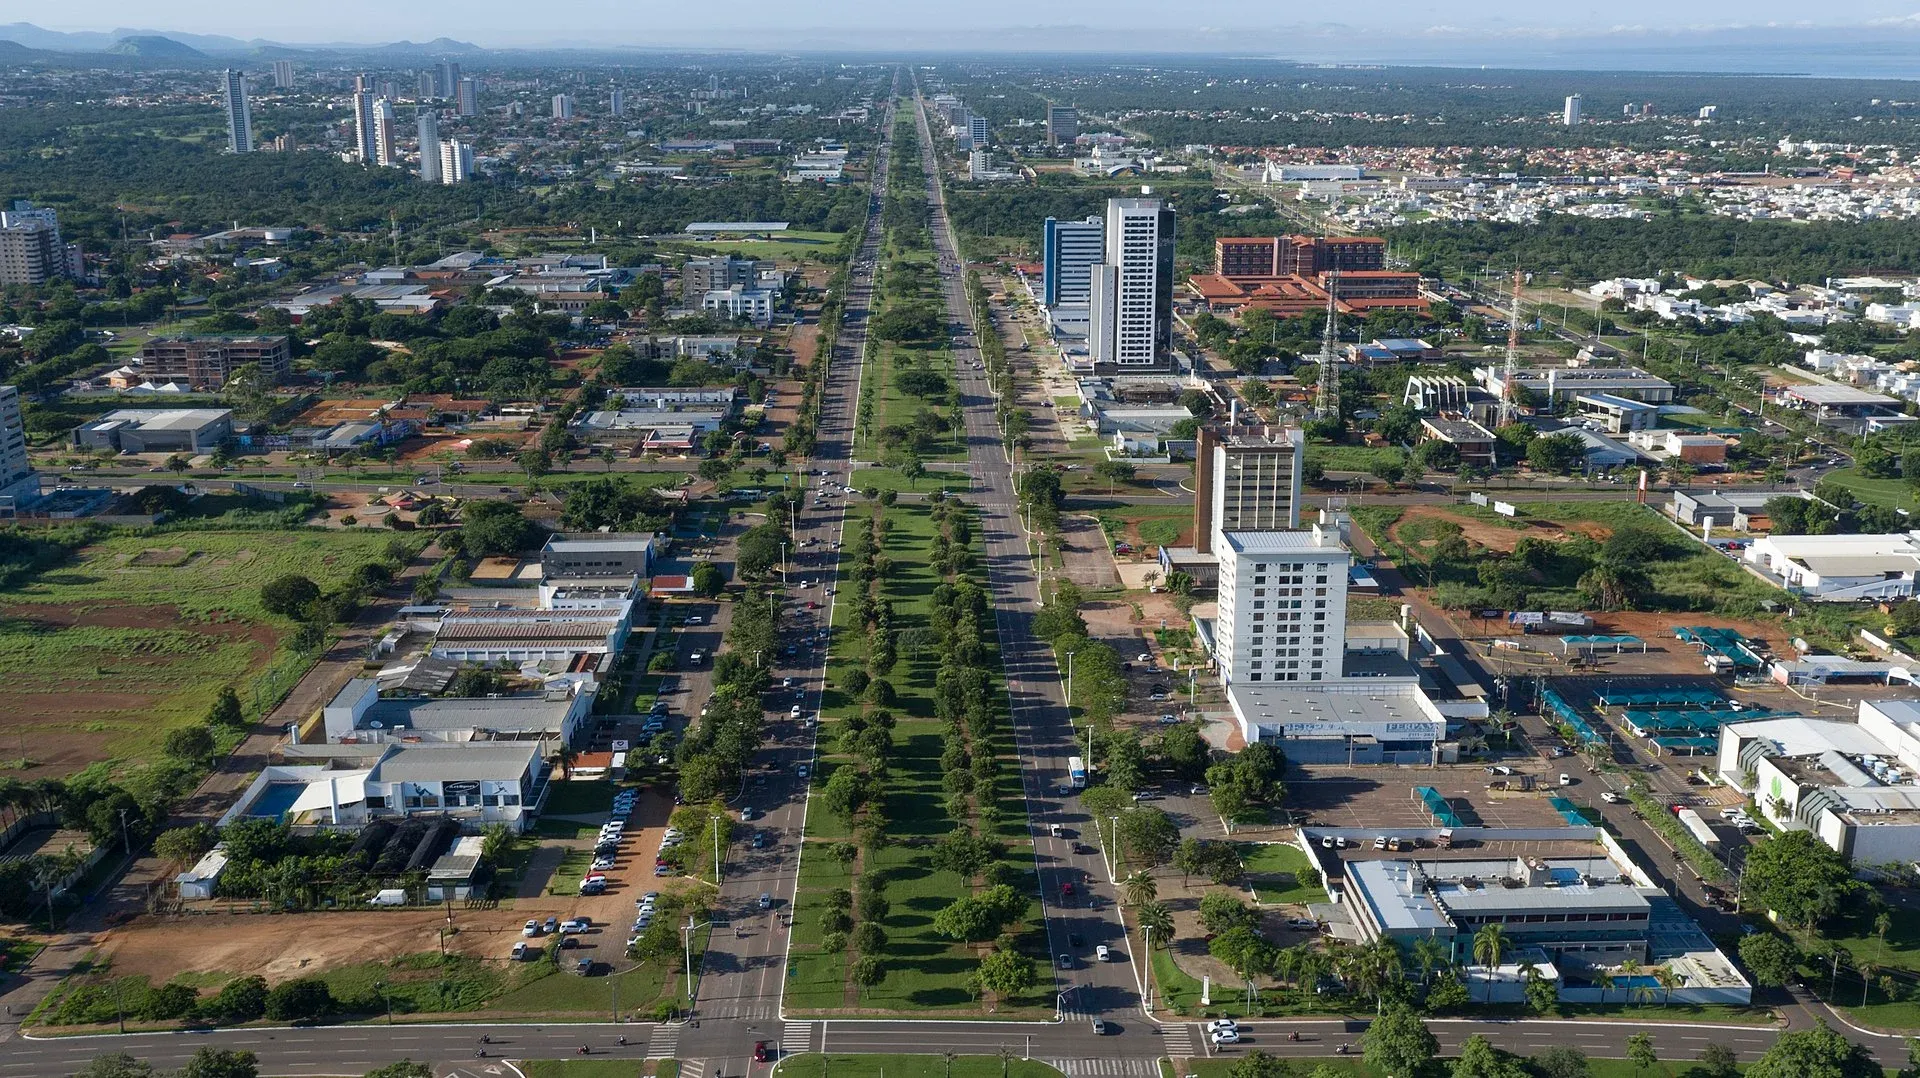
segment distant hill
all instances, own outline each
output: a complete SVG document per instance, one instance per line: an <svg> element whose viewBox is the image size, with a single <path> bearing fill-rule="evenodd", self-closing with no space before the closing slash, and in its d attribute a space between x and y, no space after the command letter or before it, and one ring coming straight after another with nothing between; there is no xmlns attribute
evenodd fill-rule
<svg viewBox="0 0 1920 1078"><path fill-rule="evenodd" d="M179 61L189 60L206 61L211 59L206 53L167 37L156 35L136 35L123 38L104 51L114 54L139 57L145 59Z"/></svg>

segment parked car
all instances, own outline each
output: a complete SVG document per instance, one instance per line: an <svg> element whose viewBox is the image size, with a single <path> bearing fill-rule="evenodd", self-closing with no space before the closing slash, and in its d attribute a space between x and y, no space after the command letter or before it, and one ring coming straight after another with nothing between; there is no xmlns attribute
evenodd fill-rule
<svg viewBox="0 0 1920 1078"><path fill-rule="evenodd" d="M525 940L515 942L511 950L511 960L516 961L522 961L527 959L532 949Z"/></svg>
<svg viewBox="0 0 1920 1078"><path fill-rule="evenodd" d="M538 921L530 918L523 927L522 932L522 936L530 938L540 935L540 925Z"/></svg>
<svg viewBox="0 0 1920 1078"><path fill-rule="evenodd" d="M1104 945L1096 945L1096 960L1100 962L1105 962L1110 960L1110 950L1108 946Z"/></svg>
<svg viewBox="0 0 1920 1078"><path fill-rule="evenodd" d="M591 926L590 920L584 917L575 917L561 923L560 930L563 934L577 934L587 932Z"/></svg>
<svg viewBox="0 0 1920 1078"><path fill-rule="evenodd" d="M1307 931L1317 931L1319 927L1319 922L1311 918L1293 917L1287 919L1285 923L1290 928Z"/></svg>
<svg viewBox="0 0 1920 1078"><path fill-rule="evenodd" d="M543 922L543 929L548 935L559 931L559 921L556 917L550 916Z"/></svg>
<svg viewBox="0 0 1920 1078"><path fill-rule="evenodd" d="M1063 953L1057 956L1056 961L1057 968L1061 970L1069 970L1073 968L1073 962L1070 955Z"/></svg>

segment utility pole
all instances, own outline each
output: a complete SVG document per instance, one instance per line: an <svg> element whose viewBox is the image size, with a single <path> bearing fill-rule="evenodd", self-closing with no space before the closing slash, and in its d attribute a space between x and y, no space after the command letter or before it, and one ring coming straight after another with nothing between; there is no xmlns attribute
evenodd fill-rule
<svg viewBox="0 0 1920 1078"><path fill-rule="evenodd" d="M1340 378L1339 361L1336 353L1337 341L1337 314L1336 309L1337 271L1329 273L1326 279L1327 304L1321 352L1319 359L1320 365L1316 418L1338 420L1340 416Z"/></svg>
<svg viewBox="0 0 1920 1078"><path fill-rule="evenodd" d="M1510 311L1508 336L1503 368L1500 409L1500 425L1504 426L1514 422L1517 402L1517 353L1519 342L1520 293L1522 277L1521 271L1516 267L1513 276L1513 287Z"/></svg>
<svg viewBox="0 0 1920 1078"><path fill-rule="evenodd" d="M722 863L720 853L720 837L718 824L722 817L713 814L710 818L710 826L713 833L715 882L718 889L721 885L722 881Z"/></svg>

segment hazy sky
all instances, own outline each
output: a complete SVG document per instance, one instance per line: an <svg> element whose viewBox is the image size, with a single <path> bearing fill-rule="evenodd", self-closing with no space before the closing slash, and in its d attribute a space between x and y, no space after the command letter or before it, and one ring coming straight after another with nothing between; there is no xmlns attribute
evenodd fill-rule
<svg viewBox="0 0 1920 1078"><path fill-rule="evenodd" d="M1345 0L1337 4L1277 4L1269 0L1044 0L972 0L966 4L862 0L731 0L706 4L662 3L658 0L551 0L534 6L522 0L329 0L323 3L262 4L256 0L199 0L177 5L157 5L148 0L93 0L80 8L46 9L15 2L0 3L0 22L20 19L58 30L158 29L301 42L422 40L444 36L492 47L535 46L558 42L640 46L667 38L724 44L727 32L790 29L864 34L879 31L991 30L999 27L1088 26L1130 30L1163 27L1223 33L1317 28L1336 21L1354 34L1428 34L1546 31L1633 34L1772 24L1863 25L1901 20L1920 30L1920 0L1847 0L1819 5L1797 0L1589 0L1472 0L1469 4L1408 0Z"/></svg>

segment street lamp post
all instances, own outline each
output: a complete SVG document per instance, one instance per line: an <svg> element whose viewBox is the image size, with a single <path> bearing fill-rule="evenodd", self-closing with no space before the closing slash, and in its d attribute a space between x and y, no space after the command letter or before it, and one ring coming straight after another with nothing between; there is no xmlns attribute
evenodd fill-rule
<svg viewBox="0 0 1920 1078"><path fill-rule="evenodd" d="M691 1009L694 998L693 974L690 944L691 933L699 928L711 925L712 921L695 923L690 913L682 930L686 991Z"/></svg>
<svg viewBox="0 0 1920 1078"><path fill-rule="evenodd" d="M1109 817L1110 825L1110 839L1105 845L1109 869L1110 884L1117 885L1117 827L1118 815L1112 813Z"/></svg>
<svg viewBox="0 0 1920 1078"><path fill-rule="evenodd" d="M1069 649L1066 653L1066 692L1065 703L1069 719L1071 722L1072 708L1072 695L1073 659L1076 652Z"/></svg>
<svg viewBox="0 0 1920 1078"><path fill-rule="evenodd" d="M718 825L722 818L718 815L710 815L710 826L713 833L715 882L718 889L722 882L722 862L720 854L720 829Z"/></svg>
<svg viewBox="0 0 1920 1078"><path fill-rule="evenodd" d="M1145 994L1144 1004L1149 1014L1152 1009L1152 985L1151 978L1152 974L1151 959L1151 925L1143 925L1145 960L1142 971Z"/></svg>

